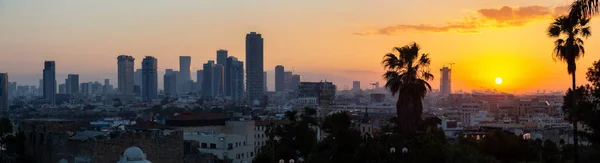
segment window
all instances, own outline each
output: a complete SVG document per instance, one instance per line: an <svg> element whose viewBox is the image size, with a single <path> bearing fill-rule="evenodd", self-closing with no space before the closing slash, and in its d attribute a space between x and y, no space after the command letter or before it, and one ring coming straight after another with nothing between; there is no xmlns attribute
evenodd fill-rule
<svg viewBox="0 0 600 163"><path fill-rule="evenodd" d="M254 155L254 153L252 152L250 152L250 157L253 157Z"/></svg>
<svg viewBox="0 0 600 163"><path fill-rule="evenodd" d="M201 143L201 148L205 149L209 148L207 146L207 143Z"/></svg>
<svg viewBox="0 0 600 163"><path fill-rule="evenodd" d="M240 146L239 145L238 142L235 143L236 147Z"/></svg>
<svg viewBox="0 0 600 163"><path fill-rule="evenodd" d="M244 153L242 153L241 156L242 160L244 157Z"/></svg>
<svg viewBox="0 0 600 163"><path fill-rule="evenodd" d="M210 149L216 149L216 144L212 143L210 145Z"/></svg>
<svg viewBox="0 0 600 163"><path fill-rule="evenodd" d="M243 145L244 146L246 146L246 142L244 140Z"/></svg>
<svg viewBox="0 0 600 163"><path fill-rule="evenodd" d="M230 143L228 145L228 150L232 150L233 149L233 145L234 144Z"/></svg>

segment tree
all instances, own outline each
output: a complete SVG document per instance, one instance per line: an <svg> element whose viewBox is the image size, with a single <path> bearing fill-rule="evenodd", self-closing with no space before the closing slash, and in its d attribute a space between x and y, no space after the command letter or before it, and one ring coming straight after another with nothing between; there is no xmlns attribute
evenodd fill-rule
<svg viewBox="0 0 600 163"><path fill-rule="evenodd" d="M419 54L420 47L415 43L401 47L394 47L393 52L385 55L382 63L387 72L382 76L387 80L385 87L391 91L393 95L398 95L396 108L398 120L398 127L401 133L410 134L415 132L420 121L423 107L422 101L428 90L431 90L431 87L427 81L432 80L434 76L429 72L430 59L428 54Z"/></svg>
<svg viewBox="0 0 600 163"><path fill-rule="evenodd" d="M354 162L358 163L367 161L365 160L358 160L360 153L359 154L362 138L360 132L352 128L350 117L345 113L336 113L326 117L321 125L321 129L328 134L326 138L317 144L316 148L310 156L309 162L339 162L350 163Z"/></svg>
<svg viewBox="0 0 600 163"><path fill-rule="evenodd" d="M575 0L571 5L571 7L569 15L574 17L583 18L589 18L594 15L599 13L599 0Z"/></svg>
<svg viewBox="0 0 600 163"><path fill-rule="evenodd" d="M576 80L575 76L576 68L576 61L584 56L585 51L583 45L584 43L581 37L588 38L591 34L590 27L588 26L589 18L585 18L574 15L564 16L556 18L554 22L550 26L548 30L548 36L554 38L558 38L555 42L555 48L553 52L554 58L567 63L567 71L572 77L572 89L576 90ZM572 98L570 105L572 109L572 114L571 121L574 127L574 146L575 153L577 156L578 144L578 134L577 136L578 126L576 122L578 117L577 115L576 100ZM577 157L575 157L575 162L577 162Z"/></svg>
<svg viewBox="0 0 600 163"><path fill-rule="evenodd" d="M266 133L269 138L265 146L261 147L260 151L255 158L254 162L272 162L281 159L287 160L301 158L307 158L317 143L315 127L317 125L317 121L315 117L316 113L316 110L312 108L304 108L304 111L298 116L298 111L289 111L285 113L285 118L291 122L281 126L272 126L267 129Z"/></svg>

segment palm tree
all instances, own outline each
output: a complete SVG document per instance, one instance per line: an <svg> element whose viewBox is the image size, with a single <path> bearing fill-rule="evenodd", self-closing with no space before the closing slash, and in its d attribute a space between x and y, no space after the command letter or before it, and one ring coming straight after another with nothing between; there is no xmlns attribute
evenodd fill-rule
<svg viewBox="0 0 600 163"><path fill-rule="evenodd" d="M576 0L570 5L571 9L569 15L572 17L585 18L589 18L593 15L597 14L600 12L599 7L599 0Z"/></svg>
<svg viewBox="0 0 600 163"><path fill-rule="evenodd" d="M557 18L550 26L548 30L548 35L553 38L558 38L555 42L555 47L553 53L554 58L567 63L568 74L572 75L572 90L576 90L576 80L575 76L576 68L576 61L584 56L585 51L584 48L584 43L581 37L588 38L591 34L590 27L588 26L589 18L577 17L571 16L562 16ZM576 156L574 161L577 162L578 137L577 136L578 127L577 122L578 112L575 106L576 96L572 96L573 99L571 105L571 121L574 127L574 148Z"/></svg>
<svg viewBox="0 0 600 163"><path fill-rule="evenodd" d="M410 134L415 132L420 121L423 107L422 101L428 90L431 90L431 87L427 81L432 80L434 76L429 72L430 59L427 54L419 54L420 47L415 43L414 43L401 47L394 47L393 52L385 55L382 63L387 71L383 76L387 81L385 85L392 93L394 95L398 94L398 98L396 108L398 121L397 126L400 132Z"/></svg>

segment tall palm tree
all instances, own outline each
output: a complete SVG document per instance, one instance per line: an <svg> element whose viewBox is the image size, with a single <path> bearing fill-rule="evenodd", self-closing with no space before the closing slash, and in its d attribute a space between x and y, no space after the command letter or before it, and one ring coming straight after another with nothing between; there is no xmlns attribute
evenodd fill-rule
<svg viewBox="0 0 600 163"><path fill-rule="evenodd" d="M599 0L576 0L570 5L571 9L569 15L572 17L585 18L589 18L594 15L599 13L600 11L599 4Z"/></svg>
<svg viewBox="0 0 600 163"><path fill-rule="evenodd" d="M422 101L428 90L431 90L431 85L426 81L433 80L433 75L429 72L430 59L427 54L419 54L420 47L415 43L414 43L401 47L394 47L393 52L385 55L382 64L387 71L383 76L386 81L385 87L389 89L393 95L399 94L396 107L398 121L397 126L401 133L410 134L415 132L420 121L423 107Z"/></svg>
<svg viewBox="0 0 600 163"><path fill-rule="evenodd" d="M576 80L575 76L576 68L576 61L584 56L585 51L584 48L584 42L581 37L588 38L591 34L590 28L588 25L590 18L578 17L571 15L569 16L563 16L556 18L554 22L550 26L548 30L548 35L553 38L558 38L555 42L555 47L553 53L554 58L567 63L567 71L572 77L572 86L571 90L576 90ZM575 106L576 96L572 96L571 111L571 121L574 127L574 148L576 156L574 161L577 162L578 137L577 135L578 127L577 122L578 112Z"/></svg>

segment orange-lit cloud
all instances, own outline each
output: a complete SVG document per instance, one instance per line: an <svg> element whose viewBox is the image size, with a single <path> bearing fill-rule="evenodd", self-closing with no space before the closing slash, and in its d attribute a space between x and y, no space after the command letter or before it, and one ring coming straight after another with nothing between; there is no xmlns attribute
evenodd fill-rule
<svg viewBox="0 0 600 163"><path fill-rule="evenodd" d="M359 32L353 34L362 36L369 35L394 35L400 32L410 31L431 32L447 32L452 31L462 33L478 33L480 28L498 28L523 26L533 21L566 14L569 10L569 6L567 5L554 7L544 6L534 6L511 7L505 6L500 8L486 9L480 9L476 11L476 13L467 17L463 21L447 23L448 24L439 26L423 24L418 25L404 24L393 25L372 30L365 32Z"/></svg>

